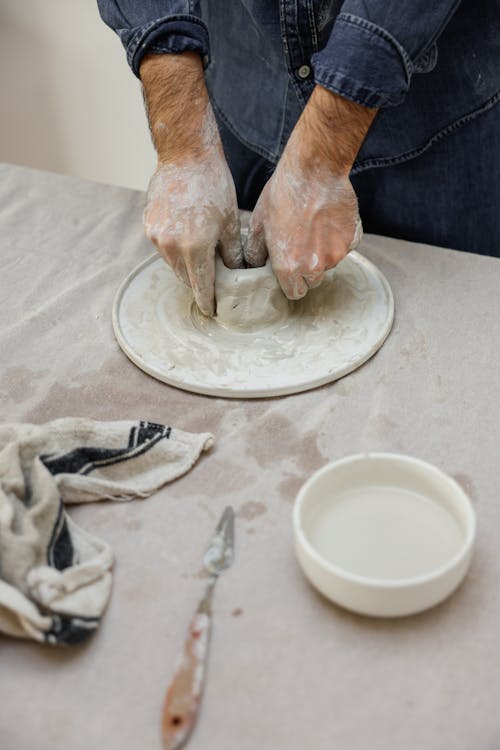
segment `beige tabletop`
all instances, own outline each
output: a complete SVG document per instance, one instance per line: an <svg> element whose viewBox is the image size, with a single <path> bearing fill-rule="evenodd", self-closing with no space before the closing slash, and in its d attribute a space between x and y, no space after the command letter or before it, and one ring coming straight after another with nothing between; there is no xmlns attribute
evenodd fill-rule
<svg viewBox="0 0 500 750"><path fill-rule="evenodd" d="M69 415L100 419L147 419L192 431L213 430L217 444L190 473L147 500L123 504L102 503L70 509L74 518L86 529L111 543L116 556L112 599L99 632L84 646L62 649L0 637L0 747L4 750L160 750L159 717L164 693L193 610L202 591L201 556L222 508L231 502L237 513L235 563L219 582L215 594L215 620L207 685L200 720L188 748L195 750L393 750L497 750L500 746L500 260L368 235L359 249L387 276L395 294L396 318L393 332L380 352L359 370L336 383L302 394L268 400L234 401L194 395L157 382L137 369L118 349L111 328L111 303L122 278L152 250L141 229L142 193L5 165L0 167L0 411L2 420L42 422ZM432 462L458 479L472 498L479 520L478 544L470 573L460 590L444 604L422 615L393 621L369 619L346 613L320 597L303 577L294 556L291 539L291 506L300 483L327 461L364 450L404 452Z"/></svg>

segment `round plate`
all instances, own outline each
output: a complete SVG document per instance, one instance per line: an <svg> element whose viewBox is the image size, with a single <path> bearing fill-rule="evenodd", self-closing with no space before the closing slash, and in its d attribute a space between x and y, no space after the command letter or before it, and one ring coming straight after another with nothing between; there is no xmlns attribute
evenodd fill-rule
<svg viewBox="0 0 500 750"><path fill-rule="evenodd" d="M351 252L335 269L327 273L321 286L308 292L304 299L290 303L284 318L260 330L243 331L230 329L202 315L194 302L191 290L180 282L162 258L157 254L139 264L122 283L114 301L113 324L115 335L125 354L141 369L160 380L174 386L197 393L234 398L252 398L284 395L310 389L338 379L362 365L381 347L391 329L394 315L393 295L386 279L372 263L356 252Z"/></svg>

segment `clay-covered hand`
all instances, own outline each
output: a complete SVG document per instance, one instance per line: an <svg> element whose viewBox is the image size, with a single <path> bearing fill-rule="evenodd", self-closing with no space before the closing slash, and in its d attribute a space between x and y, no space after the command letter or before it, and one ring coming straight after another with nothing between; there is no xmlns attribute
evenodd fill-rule
<svg viewBox="0 0 500 750"><path fill-rule="evenodd" d="M173 163L160 163L150 182L144 216L144 225L146 234L180 279L192 288L196 302L203 313L209 316L214 314L215 251L217 247L226 266L233 268L241 266L240 223L233 180L221 151L216 147L209 150L204 156Z"/></svg>
<svg viewBox="0 0 500 750"><path fill-rule="evenodd" d="M216 123L206 90L199 56L191 53L181 55L164 55L147 57L141 66L141 77L144 83L152 134L158 154L158 164L149 186L143 220L146 234L180 279L192 288L196 302L203 313L209 317L215 313L215 253L219 250L225 265L231 268L241 267L243 260L240 238L240 223L235 188L223 151Z"/></svg>
<svg viewBox="0 0 500 750"><path fill-rule="evenodd" d="M285 295L290 299L299 299L322 282L325 271L335 266L348 252L359 244L362 236L362 229L356 196L348 177L336 174L321 165L311 168L303 168L294 153L285 153L272 177L263 190L250 221L249 236L245 251L246 262L251 266L262 266L268 254L275 274Z"/></svg>
<svg viewBox="0 0 500 750"><path fill-rule="evenodd" d="M342 150L335 146L339 133L330 120L325 124L323 119L319 120L314 99L317 88L293 132L274 173L262 192L250 221L249 236L245 250L245 258L249 266L262 266L269 255L274 272L285 295L290 299L299 299L322 282L325 271L334 267L352 249L358 245L362 237L362 228L356 195L349 179L350 168L357 152L354 143ZM331 150L325 149L325 137L331 140ZM327 127L337 131L337 139L325 129ZM319 96L336 96L323 89ZM370 109L370 123L375 113Z"/></svg>

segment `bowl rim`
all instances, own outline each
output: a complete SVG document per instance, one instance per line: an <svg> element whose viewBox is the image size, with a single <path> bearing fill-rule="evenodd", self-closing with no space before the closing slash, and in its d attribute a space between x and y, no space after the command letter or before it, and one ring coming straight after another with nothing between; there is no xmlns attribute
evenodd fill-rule
<svg viewBox="0 0 500 750"><path fill-rule="evenodd" d="M476 514L469 497L457 481L436 466L424 460L400 453L388 452L364 452L346 456L329 462L312 474L300 488L295 499L293 511L293 526L296 544L300 544L317 565L326 572L350 583L378 589L397 589L417 587L439 579L454 569L469 556L475 541L477 529ZM302 514L308 492L320 477L334 469L354 462L390 459L420 467L435 477L445 481L454 491L460 500L465 510L467 519L464 540L458 552L450 559L427 574L403 578L389 578L385 579L365 576L353 572L332 563L322 556L307 538L302 523Z"/></svg>

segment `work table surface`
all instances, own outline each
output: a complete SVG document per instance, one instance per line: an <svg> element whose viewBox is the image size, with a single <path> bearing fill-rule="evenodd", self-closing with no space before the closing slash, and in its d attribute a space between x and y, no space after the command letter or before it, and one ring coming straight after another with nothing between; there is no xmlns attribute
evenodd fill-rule
<svg viewBox="0 0 500 750"><path fill-rule="evenodd" d="M2 164L0 168L0 411L3 422L43 422L68 415L104 420L147 419L190 431L212 431L217 443L189 473L146 500L122 504L106 502L69 509L80 526L111 543L115 556L113 596L98 633L86 645L64 649L0 637L0 745L3 750L131 750L159 748L160 706L190 619L204 586L201 570L202 553L224 506L232 503L236 512L236 555L233 567L223 574L215 590L213 632L206 693L189 750L389 750L493 750L500 747L500 278L500 260L373 236L366 237L360 249L386 276L395 294L396 316L393 331L379 353L357 371L328 386L289 397L245 401L205 397L174 389L142 373L121 353L112 333L111 310L116 288L131 269L153 251L140 226L144 197L141 193ZM402 452L427 460L454 476L468 492L478 514L478 540L471 570L463 586L444 604L426 613L394 621L363 618L339 609L317 594L301 573L293 552L291 517L295 492L310 474L330 460L366 450Z"/></svg>

